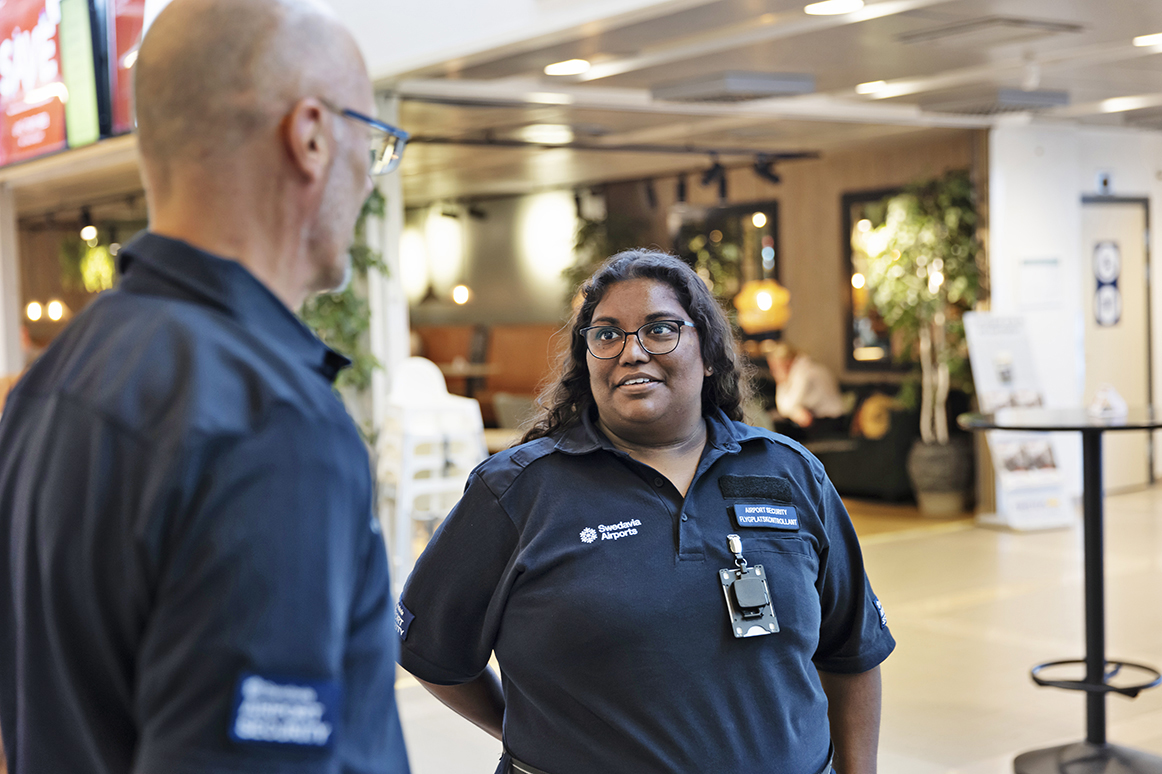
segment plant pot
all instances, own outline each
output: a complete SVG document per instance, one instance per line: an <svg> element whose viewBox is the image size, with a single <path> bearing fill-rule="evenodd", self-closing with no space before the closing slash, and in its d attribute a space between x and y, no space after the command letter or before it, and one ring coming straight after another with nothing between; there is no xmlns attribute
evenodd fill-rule
<svg viewBox="0 0 1162 774"><path fill-rule="evenodd" d="M966 438L954 438L947 444L927 444L920 440L916 441L909 452L906 465L920 511L923 515L941 517L961 514L966 510L973 477L972 443Z"/></svg>

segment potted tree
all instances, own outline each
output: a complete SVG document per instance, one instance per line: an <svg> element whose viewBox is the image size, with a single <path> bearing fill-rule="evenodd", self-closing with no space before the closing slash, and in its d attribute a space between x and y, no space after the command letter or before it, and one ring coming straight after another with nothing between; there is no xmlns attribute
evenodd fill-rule
<svg viewBox="0 0 1162 774"><path fill-rule="evenodd" d="M908 467L921 511L932 515L959 512L964 508L971 481L971 447L967 440L950 437L947 403L952 388L970 393L972 387L962 317L976 303L980 276L977 261L981 251L975 193L967 172L954 170L937 179L915 185L888 200L883 224L856 232L857 248L866 253L867 283L871 299L890 332L896 360L917 364L917 378L907 385L901 396L905 403L919 403L920 437L909 455Z"/></svg>

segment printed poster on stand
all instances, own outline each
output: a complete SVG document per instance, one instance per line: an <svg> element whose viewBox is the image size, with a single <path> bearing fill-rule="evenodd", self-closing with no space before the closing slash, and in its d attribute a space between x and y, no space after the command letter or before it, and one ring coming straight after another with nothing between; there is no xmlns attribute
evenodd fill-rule
<svg viewBox="0 0 1162 774"><path fill-rule="evenodd" d="M998 524L1020 530L1034 530L1068 526L1076 520L1075 510L1066 491L1054 439L1050 433L994 430L986 433L995 471L997 514L980 514L977 519L983 523ZM1034 363L1022 317L971 311L963 317L977 396L981 412L992 413L1004 408L1038 408L1044 405L1043 392L1035 372Z"/></svg>

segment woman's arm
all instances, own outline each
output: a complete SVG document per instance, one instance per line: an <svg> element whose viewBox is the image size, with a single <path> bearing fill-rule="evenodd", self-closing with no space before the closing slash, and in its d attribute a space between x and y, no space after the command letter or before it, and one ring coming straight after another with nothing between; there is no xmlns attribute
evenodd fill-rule
<svg viewBox="0 0 1162 774"><path fill-rule="evenodd" d="M466 683L453 685L438 685L416 678L419 683L442 703L495 738L501 741L505 704L502 687L498 678L491 668L487 667L478 677Z"/></svg>
<svg viewBox="0 0 1162 774"><path fill-rule="evenodd" d="M818 672L829 703L828 714L832 739L835 750L834 767L839 774L875 774L877 767L877 757L881 704L881 669L877 666L869 671L853 674Z"/></svg>

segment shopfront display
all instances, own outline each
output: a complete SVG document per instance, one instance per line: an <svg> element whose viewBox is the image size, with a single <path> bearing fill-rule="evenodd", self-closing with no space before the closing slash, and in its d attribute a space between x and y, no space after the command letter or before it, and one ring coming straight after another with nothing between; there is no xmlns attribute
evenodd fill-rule
<svg viewBox="0 0 1162 774"><path fill-rule="evenodd" d="M131 100L132 73L143 25L145 0L8 0L0 5L0 167L71 148L92 144L101 137L131 132L134 125Z"/></svg>
<svg viewBox="0 0 1162 774"><path fill-rule="evenodd" d="M68 96L62 70L60 37L61 3L42 0L10 0L0 7L0 166L64 149L66 144L65 107Z"/></svg>

